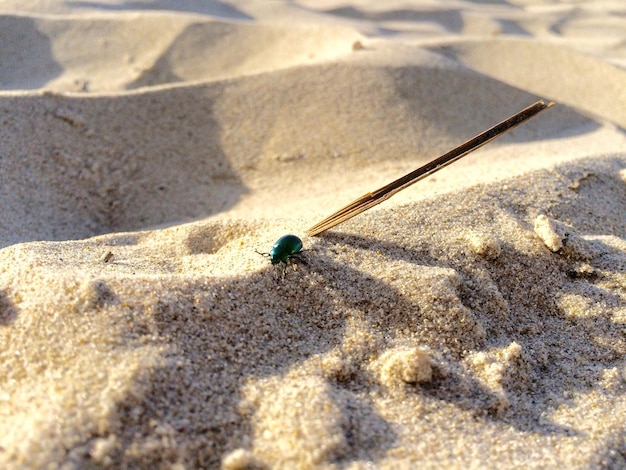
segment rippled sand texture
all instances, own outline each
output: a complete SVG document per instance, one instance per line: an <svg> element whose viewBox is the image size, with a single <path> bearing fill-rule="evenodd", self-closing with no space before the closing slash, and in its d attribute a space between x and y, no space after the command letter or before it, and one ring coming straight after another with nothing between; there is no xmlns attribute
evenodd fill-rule
<svg viewBox="0 0 626 470"><path fill-rule="evenodd" d="M612 2L408 2L326 1L274 2L116 1L3 1L0 7L0 464L5 468L104 467L175 468L577 468L626 466L626 135L626 30L623 7ZM559 103L528 123L432 177L318 238L304 237L305 229L355 198L419 166L542 97ZM287 232L303 237L303 261L290 265L283 280L259 254Z"/></svg>

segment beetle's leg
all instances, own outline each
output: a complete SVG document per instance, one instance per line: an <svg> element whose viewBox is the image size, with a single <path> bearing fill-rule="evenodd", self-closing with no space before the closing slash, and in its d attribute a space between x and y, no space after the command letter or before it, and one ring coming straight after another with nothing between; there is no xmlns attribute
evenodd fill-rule
<svg viewBox="0 0 626 470"><path fill-rule="evenodd" d="M284 281L285 278L288 265L287 262L284 262L284 265L282 267L282 280Z"/></svg>
<svg viewBox="0 0 626 470"><path fill-rule="evenodd" d="M278 272L278 270L281 268L277 265L273 265L273 276L275 281L277 282L279 281Z"/></svg>

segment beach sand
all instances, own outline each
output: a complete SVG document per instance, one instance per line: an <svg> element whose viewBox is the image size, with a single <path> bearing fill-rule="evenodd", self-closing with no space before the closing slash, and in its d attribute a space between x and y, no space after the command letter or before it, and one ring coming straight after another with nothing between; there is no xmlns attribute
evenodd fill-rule
<svg viewBox="0 0 626 470"><path fill-rule="evenodd" d="M624 468L626 464L626 26L621 2L436 1L104 1L4 0L0 6L0 464L4 468ZM307 228L346 204L431 160L541 98L558 103L527 123L377 207L315 238L304 235ZM287 232L301 236L306 251L281 274L261 255Z"/></svg>

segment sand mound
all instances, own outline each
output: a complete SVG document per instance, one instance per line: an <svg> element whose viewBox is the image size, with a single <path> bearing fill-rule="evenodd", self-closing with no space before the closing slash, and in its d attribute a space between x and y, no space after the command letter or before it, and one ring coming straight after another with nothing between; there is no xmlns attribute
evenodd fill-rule
<svg viewBox="0 0 626 470"><path fill-rule="evenodd" d="M626 128L626 90L623 85L626 81L626 70L580 53L556 46L535 43L531 41L507 40L467 42L452 45L447 45L440 49L472 68L511 85L545 96L559 96L559 101L585 111ZM592 70L592 73L581 74L581 70Z"/></svg>
<svg viewBox="0 0 626 470"><path fill-rule="evenodd" d="M4 245L26 240L79 238L107 232L131 230L206 216L231 209L251 192L258 195L239 210L272 217L303 213L296 200L320 197L329 211L336 196L317 190L321 182L346 200L378 184L449 149L531 102L535 97L472 72L428 65L431 54L422 53L421 64L403 67L380 64L385 59L366 57L368 64L343 63L302 67L214 83L162 88L141 93L106 96L67 96L55 94L0 97L3 193L1 240ZM564 106L502 138L503 144L554 137L566 132L591 133L599 125ZM348 169L355 171L350 187L332 176ZM502 96L491 108L481 107L481 95ZM460 102L450 98L469 87L475 92Z"/></svg>
<svg viewBox="0 0 626 470"><path fill-rule="evenodd" d="M254 240L267 240L267 224L197 222L155 232L109 235L84 241L16 245L3 250L3 355L4 399L5 456L34 466L62 458L143 465L153 462L185 462L195 466L242 462L283 466L371 460L409 462L417 446L428 446L430 458L445 460L449 442L463 428L464 450L454 456L467 464L476 455L514 464L591 463L597 447L612 448L621 427L623 358L626 348L620 326L624 321L624 242L613 234L625 234L626 187L619 173L625 157L609 157L529 174L503 184L480 186L433 200L379 211L347 223L344 231L307 242L306 262L287 272L285 281L277 283L265 261L253 252ZM545 245L532 226L546 215L567 225L587 247L584 258ZM597 201L599 194L616 202L598 214L571 210ZM541 445L543 457L529 457L526 447ZM100 258L106 249L114 254L106 264ZM225 240L201 245L217 234ZM85 390L98 390L86 400L81 397ZM595 420L584 418L592 405Z"/></svg>

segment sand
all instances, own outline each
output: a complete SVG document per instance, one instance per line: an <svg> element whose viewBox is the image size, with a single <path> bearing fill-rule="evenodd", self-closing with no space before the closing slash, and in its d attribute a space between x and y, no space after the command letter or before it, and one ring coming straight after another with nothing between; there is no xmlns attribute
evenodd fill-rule
<svg viewBox="0 0 626 470"><path fill-rule="evenodd" d="M626 29L622 2L440 1L111 1L3 0L0 10L0 464L4 468L622 468L626 467ZM442 154L541 97L558 105L457 163L319 237L304 236L306 229L343 205ZM301 236L306 252L286 269L284 279L260 254L287 232Z"/></svg>

